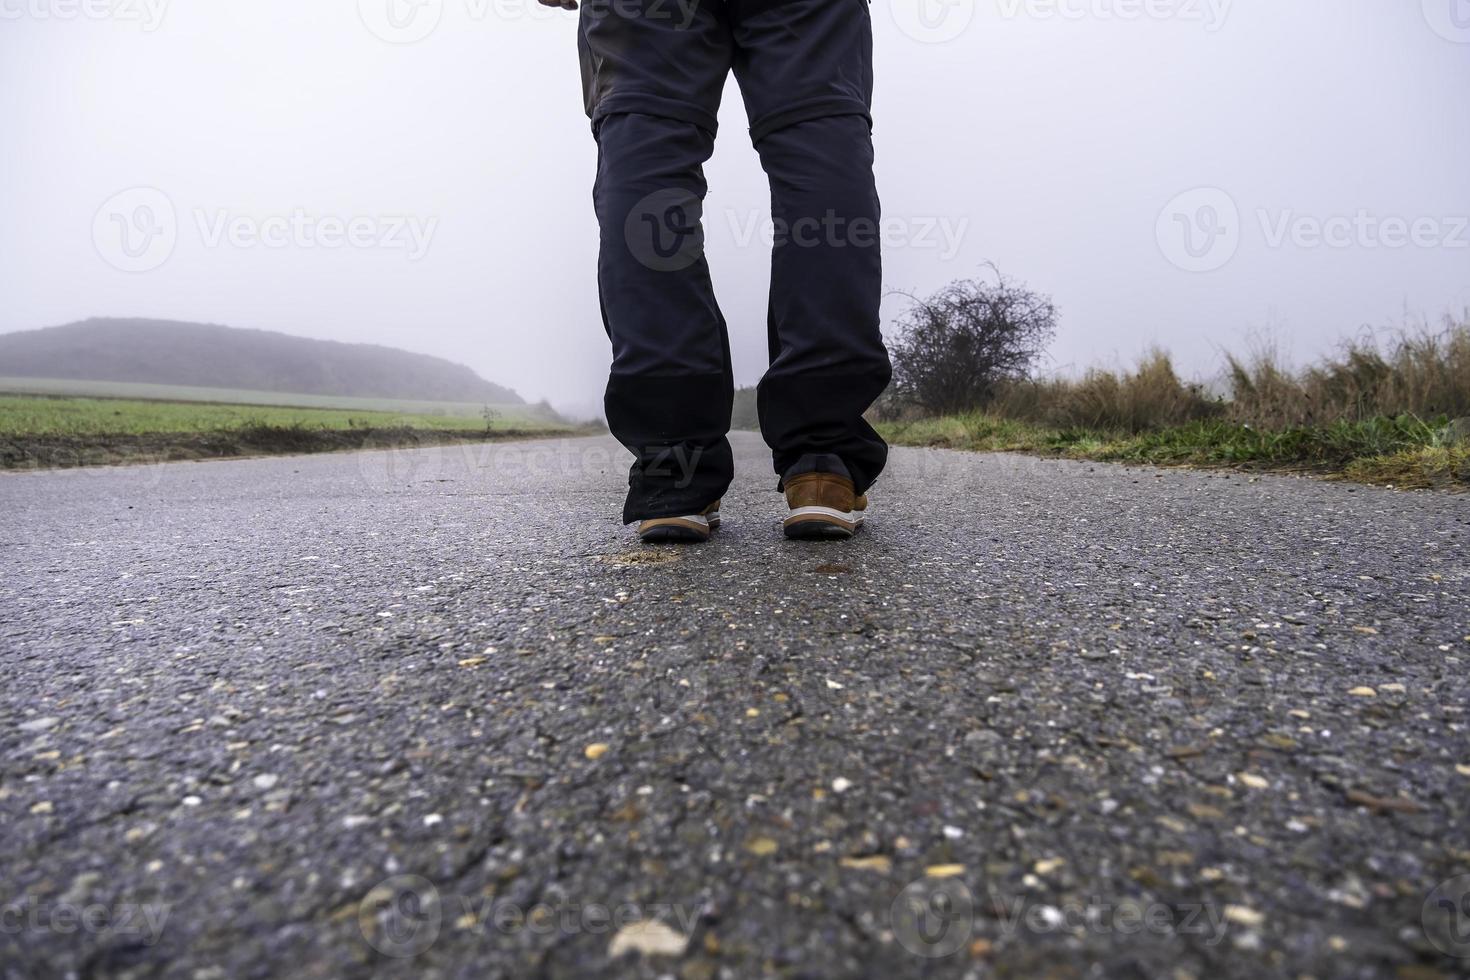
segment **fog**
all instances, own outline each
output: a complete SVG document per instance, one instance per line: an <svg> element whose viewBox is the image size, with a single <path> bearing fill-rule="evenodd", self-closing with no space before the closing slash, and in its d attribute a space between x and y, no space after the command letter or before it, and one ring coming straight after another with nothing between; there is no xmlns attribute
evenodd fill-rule
<svg viewBox="0 0 1470 980"><path fill-rule="evenodd" d="M596 412L610 354L598 317L590 192L596 151L582 110L573 16L524 0L0 0L0 330L31 329L93 316L142 316L213 322L409 348L465 362L490 379L573 411ZM1269 335L1291 356L1305 360L1362 327L1464 309L1470 299L1470 6L1462 0L913 0L873 5L878 79L875 113L888 289L918 293L997 267L1056 298L1063 320L1047 369L1077 371L1094 362L1127 362L1152 343L1168 346L1189 374L1217 371L1222 353ZM708 246L718 294L730 321L737 380L754 384L765 362L766 189L732 82L709 175Z"/></svg>

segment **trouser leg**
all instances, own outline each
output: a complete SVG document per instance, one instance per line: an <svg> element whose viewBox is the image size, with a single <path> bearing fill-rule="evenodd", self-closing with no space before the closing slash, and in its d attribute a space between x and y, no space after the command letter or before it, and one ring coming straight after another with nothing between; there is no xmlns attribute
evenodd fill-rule
<svg viewBox="0 0 1470 980"><path fill-rule="evenodd" d="M783 474L805 454L837 454L843 460L862 493L883 469L888 447L862 416L887 385L892 370L880 335L881 261L878 197L874 185L870 111L873 79L871 18L865 0L742 0L733 7L734 67L750 119L751 135L770 180L773 217L776 227L768 326L771 364L759 387L758 403L763 434L772 448L776 471Z"/></svg>
<svg viewBox="0 0 1470 980"><path fill-rule="evenodd" d="M784 473L805 453L831 453L842 457L862 494L884 468L888 446L862 416L888 385L892 369L879 331L882 278L878 198L873 179L873 151L867 119L851 114L811 119L779 129L761 139L757 147L771 183L772 211L777 233L773 255L768 327L771 364L757 391L762 431L773 452L776 472Z"/></svg>
<svg viewBox="0 0 1470 980"><path fill-rule="evenodd" d="M700 125L674 118L630 112L607 115L598 122L599 164L594 196L601 232L598 275L603 321L613 346L613 361L604 405L611 433L633 453L624 522L694 513L725 494L733 475L732 453L726 437L731 417L733 385L726 325L715 299L703 250L702 205L706 189L702 166L713 150L714 134Z"/></svg>

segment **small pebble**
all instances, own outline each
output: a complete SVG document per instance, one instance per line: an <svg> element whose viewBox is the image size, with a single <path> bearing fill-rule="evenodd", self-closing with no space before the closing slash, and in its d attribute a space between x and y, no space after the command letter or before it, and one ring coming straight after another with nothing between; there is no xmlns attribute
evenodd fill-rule
<svg viewBox="0 0 1470 980"><path fill-rule="evenodd" d="M776 841L768 837L758 837L753 839L746 844L746 850L752 854L761 857L769 856L777 852L778 846Z"/></svg>
<svg viewBox="0 0 1470 980"><path fill-rule="evenodd" d="M1265 920L1264 915L1258 911L1246 906L1230 904L1225 907L1224 914L1227 921L1250 928L1256 928L1263 924Z"/></svg>
<svg viewBox="0 0 1470 980"><path fill-rule="evenodd" d="M656 920L647 920L632 923L624 927L613 937L608 950L608 958L615 960L626 952L632 951L646 957L660 956L675 957L682 956L687 946L687 936Z"/></svg>

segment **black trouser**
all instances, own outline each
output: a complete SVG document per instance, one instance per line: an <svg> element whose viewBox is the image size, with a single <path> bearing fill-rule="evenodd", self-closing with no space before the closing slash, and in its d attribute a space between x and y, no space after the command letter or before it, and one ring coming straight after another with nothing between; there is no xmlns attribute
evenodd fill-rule
<svg viewBox="0 0 1470 980"><path fill-rule="evenodd" d="M747 108L752 138L770 182L775 239L768 325L771 364L757 391L761 428L781 474L806 453L837 453L863 493L883 469L888 447L861 415L887 386L891 368L880 334L881 263L878 197L874 185L871 135L872 37L867 0L586 0L579 31L586 105L600 149L594 198L601 229L599 285L604 323L614 350L605 404L610 430L635 455L624 519L630 521L696 512L725 493L734 474L728 434L733 387L726 325L713 294L703 246L704 163L713 150L720 97L729 71L734 69Z"/></svg>

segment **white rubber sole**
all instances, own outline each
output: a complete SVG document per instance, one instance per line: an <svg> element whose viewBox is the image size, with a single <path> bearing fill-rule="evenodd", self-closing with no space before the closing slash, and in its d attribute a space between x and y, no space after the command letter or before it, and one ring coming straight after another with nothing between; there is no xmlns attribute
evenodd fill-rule
<svg viewBox="0 0 1470 980"><path fill-rule="evenodd" d="M849 537L861 529L865 516L865 511L851 511L845 512L832 508L817 506L806 506L793 509L783 521L783 528L788 536L818 538Z"/></svg>
<svg viewBox="0 0 1470 980"><path fill-rule="evenodd" d="M658 519L642 522L637 532L642 540L653 542L666 541L670 542L707 540L713 531L720 527L720 515L718 511L706 515L700 514Z"/></svg>

